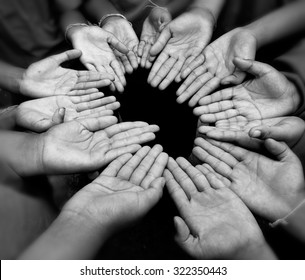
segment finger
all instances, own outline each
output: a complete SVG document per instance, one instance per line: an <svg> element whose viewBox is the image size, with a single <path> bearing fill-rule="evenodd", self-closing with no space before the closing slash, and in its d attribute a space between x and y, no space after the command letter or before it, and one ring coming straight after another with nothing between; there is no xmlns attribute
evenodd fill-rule
<svg viewBox="0 0 305 280"><path fill-rule="evenodd" d="M196 91L200 88L200 82L204 81L206 76L209 77L210 75L211 74L207 75L209 72L207 72L207 67L206 69L205 65L203 65L197 68L192 72L190 74L182 84L177 91L177 94L178 96L185 92L189 87L189 92L191 92L195 90L196 90ZM197 87L198 89L194 86L193 85L194 89L190 88L190 86L196 81ZM205 81L204 85L206 83Z"/></svg>
<svg viewBox="0 0 305 280"><path fill-rule="evenodd" d="M127 56L122 56L120 57L125 69L128 74L132 74L133 73L133 69L132 65L131 65L129 60L128 60Z"/></svg>
<svg viewBox="0 0 305 280"><path fill-rule="evenodd" d="M149 74L147 82L151 84L151 83L155 77L157 73L161 70L162 65L169 59L169 56L163 52L159 55L159 56L157 60L155 62Z"/></svg>
<svg viewBox="0 0 305 280"><path fill-rule="evenodd" d="M109 104L104 102L107 102L109 100L113 100L113 97L110 98L106 97L108 98L103 98L87 102L80 103L75 105L77 113L78 112L81 112L86 110L93 109L100 107L105 107L102 109L110 109L109 107L107 108L105 104Z"/></svg>
<svg viewBox="0 0 305 280"><path fill-rule="evenodd" d="M221 84L224 85L230 85L228 84L236 85L241 84L246 76L246 74L244 72L238 71L235 70L233 74L226 77L221 80Z"/></svg>
<svg viewBox="0 0 305 280"><path fill-rule="evenodd" d="M73 90L82 90L86 89L99 88L109 86L112 82L113 81L109 80L104 79L104 80L97 81L85 82L77 82L73 88Z"/></svg>
<svg viewBox="0 0 305 280"><path fill-rule="evenodd" d="M80 113L77 117L73 116L72 118L67 117L67 120L64 121L69 121L73 119L77 119L78 120L86 118L98 118L104 116L112 116L114 114L113 111L114 110L107 110L103 108L104 109L98 110L96 109L84 111ZM91 112L92 111L94 112Z"/></svg>
<svg viewBox="0 0 305 280"><path fill-rule="evenodd" d="M121 168L117 175L117 177L130 181L130 178L132 174L141 162L151 149L150 147L146 146L138 150L136 154Z"/></svg>
<svg viewBox="0 0 305 280"><path fill-rule="evenodd" d="M110 45L116 50L122 53L123 54L127 54L129 51L129 49L113 35L112 34L108 32L107 43Z"/></svg>
<svg viewBox="0 0 305 280"><path fill-rule="evenodd" d="M78 78L78 82L88 82L92 81L109 80L114 80L115 77L113 75L106 73L101 74L101 73L90 71L82 70L84 71L77 71Z"/></svg>
<svg viewBox="0 0 305 280"><path fill-rule="evenodd" d="M157 56L164 48L170 39L171 37L171 33L169 28L168 26L164 28L161 33L157 40L152 47L150 51L150 55L153 56Z"/></svg>
<svg viewBox="0 0 305 280"><path fill-rule="evenodd" d="M226 112L226 111L234 108L234 104L233 101L229 100L225 100L225 101L218 102L209 104L204 106L196 107L193 111L194 115L199 116L206 114L214 114L220 112Z"/></svg>
<svg viewBox="0 0 305 280"><path fill-rule="evenodd" d="M104 94L96 89L92 89L89 93L85 95L75 96L70 96L69 99L75 104L83 102L86 102L98 99L104 97Z"/></svg>
<svg viewBox="0 0 305 280"><path fill-rule="evenodd" d="M84 65L89 71L93 72L97 72L98 70L97 69L93 64L89 63L84 63Z"/></svg>
<svg viewBox="0 0 305 280"><path fill-rule="evenodd" d="M173 175L169 170L165 169L163 174L165 179L166 179L166 185L170 195L175 203L179 209L183 206L187 206L189 202L189 200L185 192L184 191L175 179Z"/></svg>
<svg viewBox="0 0 305 280"><path fill-rule="evenodd" d="M199 105L204 106L202 105L207 105L209 104L218 102L232 99L234 91L233 91L231 87L230 89L221 90L214 93L210 95L204 97L200 99L199 104Z"/></svg>
<svg viewBox="0 0 305 280"><path fill-rule="evenodd" d="M66 61L78 58L82 55L82 53L81 51L76 49L74 49L55 55L51 56L50 58L54 59L58 64L59 65Z"/></svg>
<svg viewBox="0 0 305 280"><path fill-rule="evenodd" d="M182 248L187 251L193 251L193 248L195 243L195 239L191 234L190 230L184 220L178 216L175 216L174 219L174 223L177 234L176 233L175 239L176 241L181 247Z"/></svg>
<svg viewBox="0 0 305 280"><path fill-rule="evenodd" d="M132 68L136 70L138 67L138 60L136 55L134 51L129 51L129 53L127 55L129 61L132 67Z"/></svg>
<svg viewBox="0 0 305 280"><path fill-rule="evenodd" d="M234 109L229 109L229 110L222 112L210 114L204 114L200 116L200 121L204 123L214 123L220 120L223 120L233 118L238 116L239 114L238 110ZM221 106L220 104L219 106Z"/></svg>
<svg viewBox="0 0 305 280"><path fill-rule="evenodd" d="M133 154L137 152L141 147L139 144L132 144L134 145L125 146L114 149L109 150L106 154L105 156L105 160L106 164L110 163L110 162L124 154L128 154L129 153Z"/></svg>
<svg viewBox="0 0 305 280"><path fill-rule="evenodd" d="M183 71L181 75L181 78L184 79L198 67L202 65L205 62L205 58L203 54L201 54L189 64Z"/></svg>
<svg viewBox="0 0 305 280"><path fill-rule="evenodd" d="M177 163L175 160L170 157L168 161L167 169L168 167L168 169L172 174L177 182L181 187L189 199L190 200L192 196L198 192L196 187L190 178L181 168Z"/></svg>
<svg viewBox="0 0 305 280"><path fill-rule="evenodd" d="M141 183L151 168L154 162L159 155L163 150L162 146L158 145L155 145L148 153L143 159L136 169L134 171L130 178L130 181L136 185L143 187Z"/></svg>
<svg viewBox="0 0 305 280"><path fill-rule="evenodd" d="M65 114L65 108L58 108L54 113L52 119L52 123L53 125L51 126L58 124L63 123Z"/></svg>
<svg viewBox="0 0 305 280"><path fill-rule="evenodd" d="M124 91L124 87L120 80L120 79L114 71L114 69L110 66L105 66L107 72L109 73L113 73L113 74L115 77L115 79L112 84L119 92L123 92ZM124 76L122 72L120 66L119 69L120 67L119 71L121 71L121 75L123 75ZM116 70L118 70L117 67Z"/></svg>
<svg viewBox="0 0 305 280"><path fill-rule="evenodd" d="M94 118L90 118L79 120L76 121L78 122L82 125L88 130L92 132L95 132L113 125L117 123L118 121L116 117L110 116L105 116L107 117Z"/></svg>
<svg viewBox="0 0 305 280"><path fill-rule="evenodd" d="M267 64L263 63L248 59L244 59L236 57L236 58L233 59L233 62L237 68L238 67L241 70L245 72L249 73L257 77L261 77L268 73L269 72L274 69L274 68L270 66Z"/></svg>
<svg viewBox="0 0 305 280"><path fill-rule="evenodd" d="M136 122L125 122L119 123L106 129L105 132L109 138L113 138L115 135L119 134L121 136L114 139L121 139L130 136L129 134L121 134L119 133L130 132L128 131L137 128L145 128L149 127L151 130L152 131L156 131L160 128L159 127L154 125L150 126L147 123L138 121Z"/></svg>
<svg viewBox="0 0 305 280"><path fill-rule="evenodd" d="M210 185L205 177L199 170L194 167L185 159L181 157L176 159L176 161L178 164L190 178L192 180L196 187L199 192L205 191L209 191L210 187Z"/></svg>
<svg viewBox="0 0 305 280"><path fill-rule="evenodd" d="M292 157L295 158L297 158L296 157L289 148L287 144L283 142L277 142L276 140L272 139L268 139L265 141L265 145L266 149L280 161L284 161Z"/></svg>
<svg viewBox="0 0 305 280"><path fill-rule="evenodd" d="M132 158L132 154L128 153L130 154L125 154L121 156L115 160L110 163L107 167L101 174L105 176L114 177L116 177L121 168Z"/></svg>
<svg viewBox="0 0 305 280"><path fill-rule="evenodd" d="M159 89L162 90L166 89L174 80L179 73L183 65L184 61L182 60L178 60L170 70L169 72L163 80L161 84L159 85Z"/></svg>
<svg viewBox="0 0 305 280"><path fill-rule="evenodd" d="M209 185L214 189L219 189L227 187L219 178L215 175L215 173L207 171L203 166L199 165L195 167L203 173L203 174L206 173L205 175L207 179ZM227 178L224 179L228 180L230 182Z"/></svg>
<svg viewBox="0 0 305 280"><path fill-rule="evenodd" d="M168 156L166 153L162 153L158 155L149 171L147 173L143 180L142 179L141 186L145 189L147 189L156 178L161 177L164 171L168 161Z"/></svg>
<svg viewBox="0 0 305 280"><path fill-rule="evenodd" d="M186 89L185 88L184 92L181 92L181 95L177 98L177 102L179 103L183 103L184 102L190 98L203 87L207 84L206 83L210 81L213 77L209 72L206 73L196 78L194 82ZM177 94L178 96L178 91Z"/></svg>
<svg viewBox="0 0 305 280"><path fill-rule="evenodd" d="M220 80L218 77L214 77L205 84L192 98L189 102L189 106L192 107L194 107L198 102L201 98L211 93L216 89L218 88L220 84Z"/></svg>
<svg viewBox="0 0 305 280"><path fill-rule="evenodd" d="M121 82L122 86L126 86L126 80L123 72L118 61L116 59L112 61L110 65L112 68L114 72L117 76L118 77L120 82Z"/></svg>
<svg viewBox="0 0 305 280"><path fill-rule="evenodd" d="M137 49L138 56L142 58L144 50L144 48L146 44L147 43L143 40L141 40L138 46L138 51Z"/></svg>
<svg viewBox="0 0 305 280"><path fill-rule="evenodd" d="M181 70L181 74L187 69L185 68L189 68L187 67L199 56L191 55L185 60L185 61Z"/></svg>

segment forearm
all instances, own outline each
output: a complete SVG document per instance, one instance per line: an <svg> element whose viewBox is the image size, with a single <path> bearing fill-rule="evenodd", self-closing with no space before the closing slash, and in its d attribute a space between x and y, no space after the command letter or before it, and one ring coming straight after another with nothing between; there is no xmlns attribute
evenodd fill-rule
<svg viewBox="0 0 305 280"><path fill-rule="evenodd" d="M165 8L168 10L173 17L178 15L186 9L192 2L192 0L177 0L175 1L170 1L169 4L164 7ZM155 1L156 4L162 6L162 1Z"/></svg>
<svg viewBox="0 0 305 280"><path fill-rule="evenodd" d="M0 129L5 130L12 130L15 128L16 124L16 113L18 106L16 105L14 106L13 106L0 110Z"/></svg>
<svg viewBox="0 0 305 280"><path fill-rule="evenodd" d="M104 235L99 226L93 224L88 226L87 220L85 220L79 215L75 214L75 217L67 217L61 214L45 232L24 252L20 255L19 259L92 259L105 241Z"/></svg>
<svg viewBox="0 0 305 280"><path fill-rule="evenodd" d="M42 136L34 134L28 133L8 131L2 131L0 134L0 155L1 161L6 163L17 174L22 177L26 177L30 176L43 174L43 167L41 161L42 147L43 149L41 138Z"/></svg>
<svg viewBox="0 0 305 280"><path fill-rule="evenodd" d="M256 37L258 44L258 48L266 45L305 30L305 1L301 0L296 2L279 9L263 17L244 27L252 33Z"/></svg>
<svg viewBox="0 0 305 280"><path fill-rule="evenodd" d="M193 9L194 10L199 9L206 10L212 13L212 14L214 18L216 22L217 20L219 15L224 5L225 1L226 0L194 0L190 6L189 9Z"/></svg>
<svg viewBox="0 0 305 280"><path fill-rule="evenodd" d="M22 79L25 69L13 66L2 61L0 61L0 88L2 88L13 93L19 94L20 92L20 83Z"/></svg>
<svg viewBox="0 0 305 280"><path fill-rule="evenodd" d="M86 2L85 8L88 14L98 22L104 16L108 14L118 14L120 13L117 9L110 1L106 0L90 0Z"/></svg>

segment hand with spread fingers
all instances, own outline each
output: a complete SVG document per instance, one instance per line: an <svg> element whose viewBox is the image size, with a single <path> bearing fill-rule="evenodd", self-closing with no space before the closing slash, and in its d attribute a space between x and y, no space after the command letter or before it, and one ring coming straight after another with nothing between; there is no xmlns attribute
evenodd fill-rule
<svg viewBox="0 0 305 280"><path fill-rule="evenodd" d="M154 140L155 134L160 128L155 125L149 125L143 122L125 122L117 124L117 118L110 116L104 117L88 118L67 122L53 127L46 132L40 135L40 141L37 150L41 152L40 159L40 166L43 166L43 174L71 174L79 172L89 172L98 170L108 164L113 160L123 154L128 153L133 153L140 149L140 144Z"/></svg>
<svg viewBox="0 0 305 280"><path fill-rule="evenodd" d="M109 88L113 91L117 90L123 93L126 82L121 66L114 53L113 49L125 54L129 52L128 48L111 33L96 26L76 26L68 30L67 37L71 42L74 48L81 51L82 53L80 60L88 70L98 72L103 74L108 73L115 77L115 79Z"/></svg>
<svg viewBox="0 0 305 280"><path fill-rule="evenodd" d="M247 81L240 85L222 90L200 99L198 107L194 109L194 115L200 116L200 120L204 123L214 123L220 120L230 119L240 121L262 120L267 118L282 117L294 113L300 105L300 96L294 84L287 80L285 76L272 67L266 64L249 60L244 60L237 58L233 61L238 68L255 76L253 80Z"/></svg>
<svg viewBox="0 0 305 280"><path fill-rule="evenodd" d="M163 172L168 160L168 155L162 152L162 146L154 146L152 149L147 146L142 148L133 156L129 153L121 156L111 162L107 168L91 183L78 192L65 206L62 213L69 212L78 213L89 222L98 223L105 233L109 237L120 228L127 226L135 222L141 218L159 201L162 196L165 181L162 177Z"/></svg>
<svg viewBox="0 0 305 280"><path fill-rule="evenodd" d="M237 195L228 188L218 179L212 175L205 177L200 170L192 166L188 161L183 158L179 158L175 161L170 157L167 168L164 173L168 190L176 205L181 217L175 217L175 226L177 231L177 235L176 239L179 245L188 253L195 258L200 259L245 259L254 258L258 259L275 258L274 254L268 246L258 225L254 217Z"/></svg>
<svg viewBox="0 0 305 280"><path fill-rule="evenodd" d="M253 149L260 148L263 140L270 138L279 141L283 141L292 149L301 139L305 131L305 122L301 119L297 117L280 117L278 118L274 118L250 121L236 120L232 121L229 119L216 122L215 127L202 125L198 128L198 132L205 135L209 138L220 141L230 142L234 142L244 147Z"/></svg>
<svg viewBox="0 0 305 280"><path fill-rule="evenodd" d="M172 19L171 14L165 8L157 7L151 10L149 16L145 20L143 24L142 31L138 48L138 57L141 58L140 64L142 68L150 69L152 65L152 61L156 57L151 57L150 54L151 47L155 44L163 29Z"/></svg>
<svg viewBox="0 0 305 280"><path fill-rule="evenodd" d="M127 20L119 17L114 16L112 17L108 17L104 22L102 28L107 31L113 34L127 47L129 51L127 54L123 54L116 51L117 58L120 62L121 66L123 66L125 71L130 74L138 68L138 61L137 52L139 41L137 36L134 30L130 24Z"/></svg>
<svg viewBox="0 0 305 280"><path fill-rule="evenodd" d="M166 89L175 79L180 77L180 71L189 64L200 54L210 41L213 33L213 20L208 19L212 15L205 16L195 11L184 13L168 23L163 29L155 44L152 47L149 55L153 57L159 54L158 58L155 60L148 78L148 83L155 87L159 86L160 91Z"/></svg>
<svg viewBox="0 0 305 280"><path fill-rule="evenodd" d="M77 96L55 96L37 99L22 103L18 106L16 114L16 124L21 127L37 132L43 132L55 125L63 122L74 120L72 119L90 118L113 115L113 111L120 107L120 103L116 101L115 96L104 97L104 94L100 92L97 89L87 90L87 95Z"/></svg>
<svg viewBox="0 0 305 280"><path fill-rule="evenodd" d="M182 103L189 99L190 99L189 104L192 107L196 105L200 98L209 94L215 90L221 85L235 84L236 85L240 84L246 76L246 73L234 64L233 60L237 57L254 60L257 48L256 38L248 31L244 30L241 28L237 28L225 34L207 46L203 51L181 74L181 78L186 79L180 87L177 92L178 97L177 102Z"/></svg>
<svg viewBox="0 0 305 280"><path fill-rule="evenodd" d="M70 50L60 54L48 57L29 66L24 73L20 83L20 92L24 95L34 98L40 98L58 95L78 96L87 94L87 90L109 86L114 78L114 76L106 73L101 74L93 71L78 71L61 67L60 65L65 62L74 59L76 59L82 56L82 52L78 50Z"/></svg>
<svg viewBox="0 0 305 280"><path fill-rule="evenodd" d="M289 148L285 143L276 141L272 139L267 139L264 144L266 149L270 156L252 152L229 143L214 141L216 140L205 140L202 138L195 139L195 147L193 150L193 155L206 164L210 165L213 173L226 178L231 182L227 186L239 196L251 211L272 222L284 217L292 211L299 203L305 199L304 177L302 166L298 158Z"/></svg>

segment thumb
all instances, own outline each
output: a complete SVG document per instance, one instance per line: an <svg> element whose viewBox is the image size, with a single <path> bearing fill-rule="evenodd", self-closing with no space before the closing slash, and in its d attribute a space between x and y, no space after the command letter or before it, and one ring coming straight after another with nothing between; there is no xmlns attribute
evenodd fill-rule
<svg viewBox="0 0 305 280"><path fill-rule="evenodd" d="M159 37L155 43L152 47L150 51L150 55L153 56L155 56L159 54L163 49L166 45L169 40L170 40L171 36L170 28L167 26L166 26L161 33Z"/></svg>
<svg viewBox="0 0 305 280"><path fill-rule="evenodd" d="M52 118L52 122L54 125L59 124L64 122L65 112L65 108L58 108L54 113Z"/></svg>
<svg viewBox="0 0 305 280"><path fill-rule="evenodd" d="M112 34L109 31L108 34L107 40L108 44L118 51L122 53L123 54L127 54L129 51L129 49L119 40Z"/></svg>
<svg viewBox="0 0 305 280"><path fill-rule="evenodd" d="M183 247L184 247L186 242L188 242L190 238L193 238L190 232L190 229L182 218L178 216L175 216L174 219L174 223L176 231L177 232L175 238L176 242Z"/></svg>
<svg viewBox="0 0 305 280"><path fill-rule="evenodd" d="M79 50L75 49L71 50L69 50L60 54L52 56L52 58L56 60L58 64L62 64L63 62L79 58L82 54L83 53Z"/></svg>
<svg viewBox="0 0 305 280"><path fill-rule="evenodd" d="M253 138L263 139L264 140L270 138L271 138L277 141L284 141L287 137L287 135L283 125L280 124L272 127L265 125L258 126L251 128L251 130L249 132L249 136Z"/></svg>
<svg viewBox="0 0 305 280"><path fill-rule="evenodd" d="M159 32L161 32L165 27L172 19L172 18L169 12L165 12L165 10L161 15L158 22L159 24Z"/></svg>
<svg viewBox="0 0 305 280"><path fill-rule="evenodd" d="M280 161L284 161L288 158L293 154L291 150L289 148L286 143L282 142L278 142L273 139L270 138L266 140L264 144L267 150L273 155Z"/></svg>
<svg viewBox="0 0 305 280"><path fill-rule="evenodd" d="M251 74L257 77L260 77L268 73L273 68L267 64L263 63L248 59L238 58L240 57L235 57L233 60L234 65L241 70Z"/></svg>

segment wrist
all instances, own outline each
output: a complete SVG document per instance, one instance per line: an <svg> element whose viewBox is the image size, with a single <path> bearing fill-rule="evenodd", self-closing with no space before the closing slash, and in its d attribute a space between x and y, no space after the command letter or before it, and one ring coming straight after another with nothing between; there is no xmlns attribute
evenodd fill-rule
<svg viewBox="0 0 305 280"><path fill-rule="evenodd" d="M254 37L257 43L257 47L258 49L262 47L264 44L264 39L262 35L262 32L260 32L260 29L255 22L253 23L251 23L245 26L240 28L242 30L246 32L252 36L253 37Z"/></svg>
<svg viewBox="0 0 305 280"><path fill-rule="evenodd" d="M132 25L127 19L126 17L120 14L108 14L104 16L100 19L100 20L98 24L101 27L105 26L108 23L119 23L121 22L126 23L126 22L131 25Z"/></svg>
<svg viewBox="0 0 305 280"><path fill-rule="evenodd" d="M208 26L213 30L216 28L217 24L217 20L213 13L208 9L206 8L192 6L188 9L188 13L189 13L201 19L199 20Z"/></svg>
<svg viewBox="0 0 305 280"><path fill-rule="evenodd" d="M66 29L65 36L67 42L71 42L72 43L74 39L77 35L81 33L80 31L83 30L88 27L88 25L84 23L76 23L78 24L73 24L69 25Z"/></svg>

